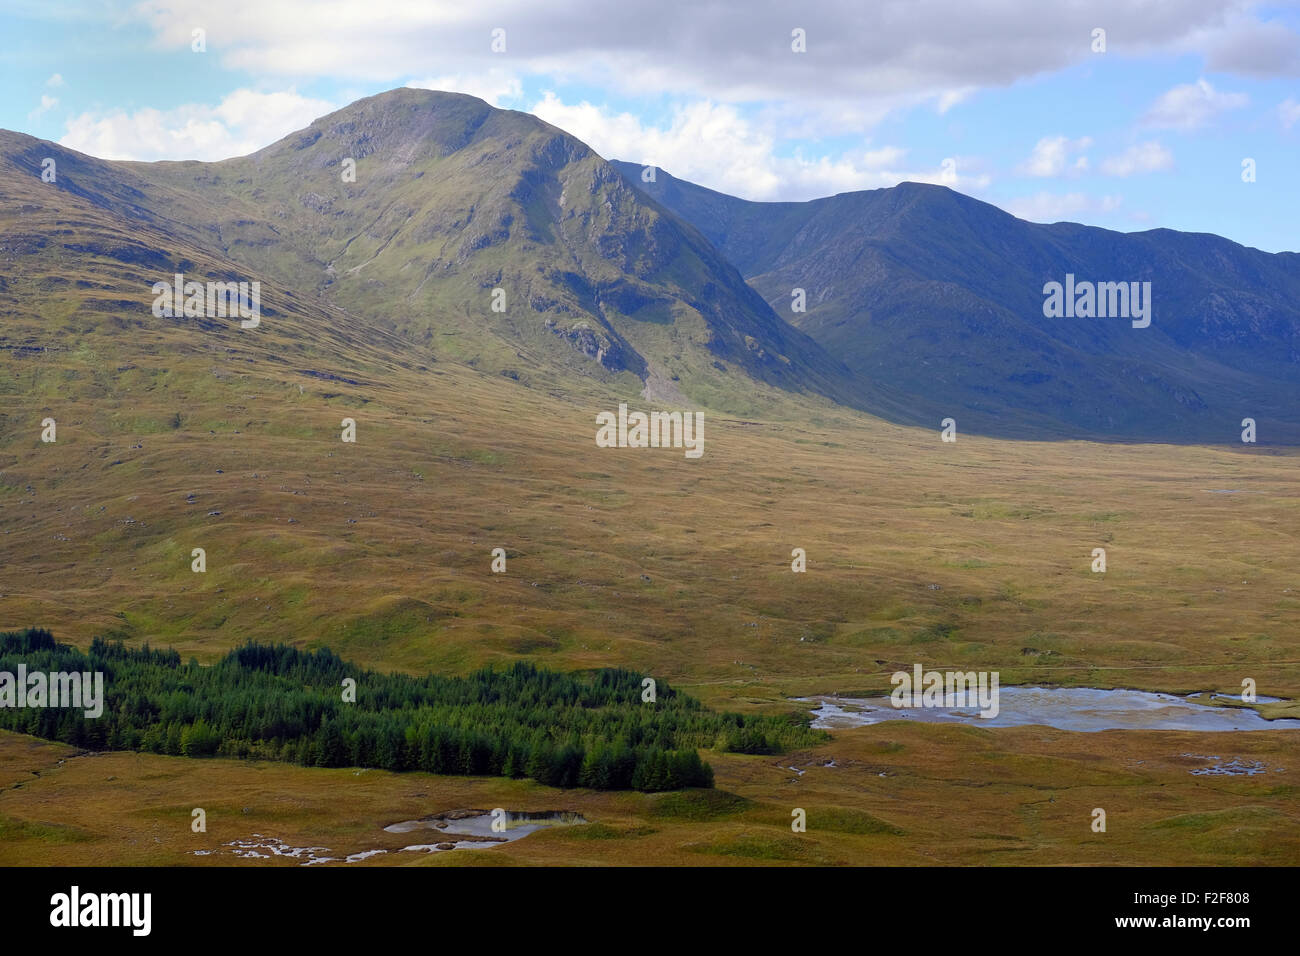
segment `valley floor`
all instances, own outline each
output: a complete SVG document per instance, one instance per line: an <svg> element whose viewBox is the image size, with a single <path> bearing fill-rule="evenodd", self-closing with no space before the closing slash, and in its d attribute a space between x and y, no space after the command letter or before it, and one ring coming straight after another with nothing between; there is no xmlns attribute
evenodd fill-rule
<svg viewBox="0 0 1300 956"><path fill-rule="evenodd" d="M1295 449L1001 441L961 433L957 443L832 407L782 398L743 414L706 412L704 457L692 461L674 449L597 449L595 415L618 404L607 391L540 389L445 362L428 372L395 366L345 390L257 360L213 353L211 375L180 379L154 367L110 380L108 396L65 394L112 351L99 359L53 352L0 381L0 612L8 627L39 626L82 648L96 635L169 648L209 664L245 640L322 647L373 670L457 674L525 658L555 671L621 665L662 679L717 709L786 713L794 696L887 694L894 670L997 670L1003 687L1020 684L1239 694L1248 679L1262 696L1300 700L1300 512ZM489 851L377 854L356 865L548 863L1071 864L1088 863L1293 864L1300 860L1300 738L1294 731L1069 733L1039 728L990 729L890 724L840 732L815 752L763 758L711 753L717 792L655 796L549 790L528 782L405 775L115 753L82 756L60 745L0 734L0 864L237 863L213 850L257 834L342 855L398 847L383 825L453 809L579 810L590 825L543 830ZM1194 774L1212 756L1263 762L1268 771L1245 777ZM42 445L30 396L56 410L59 442ZM208 833L190 832L191 809L207 810ZM343 416L357 420L357 443L339 441ZM807 833L790 832L795 808L808 811ZM492 573L494 548L506 550L507 572ZM791 571L794 548L806 550L807 572ZM192 548L206 549L206 571L192 571ZM1096 548L1107 550L1106 573L1091 570ZM1106 833L1091 830L1095 808L1107 812ZM1271 706L1270 716L1297 716L1291 703Z"/></svg>
<svg viewBox="0 0 1300 956"><path fill-rule="evenodd" d="M90 754L16 734L0 733L0 865L300 866L303 858L241 859L226 844L247 840L327 849L334 859L384 848L390 852L326 866L462 865L962 865L1294 865L1300 858L1300 749L1294 732L1209 733L1159 732L1070 733L1037 727L991 730L899 723L836 732L832 743L776 758L706 753L717 774L717 789L652 795L551 789L530 782L333 769L121 753ZM589 824L546 829L489 849L429 853L400 851L430 838L384 832L388 824L452 810L498 808L514 811L577 810ZM1262 770L1248 777L1195 773L1234 762ZM806 810L807 832L791 832L792 811ZM190 830L195 807L206 811L206 834ZM1106 810L1106 832L1091 828L1097 807Z"/></svg>

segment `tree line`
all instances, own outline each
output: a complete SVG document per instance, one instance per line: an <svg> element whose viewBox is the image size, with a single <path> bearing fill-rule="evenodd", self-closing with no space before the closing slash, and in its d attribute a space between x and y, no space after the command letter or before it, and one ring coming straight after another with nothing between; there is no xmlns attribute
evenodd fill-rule
<svg viewBox="0 0 1300 956"><path fill-rule="evenodd" d="M29 672L104 672L105 703L101 717L88 720L80 708L0 708L0 727L93 750L134 750L193 757L218 756L285 761L320 767L352 766L446 774L527 777L551 786L654 791L713 786L713 770L699 757L698 748L757 754L781 752L823 739L804 715L774 716L715 712L658 681L653 702L642 702L643 675L621 668L562 674L519 661L499 670L490 666L463 677L385 674L354 667L327 650L303 651L288 645L244 644L211 666L183 662L175 649L131 648L96 637L87 652L57 642L46 629L0 633L0 672L14 672L21 661ZM344 701L344 681L355 680L355 700Z"/></svg>

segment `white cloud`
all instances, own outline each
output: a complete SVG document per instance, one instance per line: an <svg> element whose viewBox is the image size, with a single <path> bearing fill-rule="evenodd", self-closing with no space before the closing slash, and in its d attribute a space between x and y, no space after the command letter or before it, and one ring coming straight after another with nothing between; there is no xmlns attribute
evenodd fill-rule
<svg viewBox="0 0 1300 956"><path fill-rule="evenodd" d="M1170 169L1174 164L1174 155L1157 141L1148 141L1130 147L1122 153L1105 159L1100 163L1100 171L1107 176L1125 177L1138 173L1160 171Z"/></svg>
<svg viewBox="0 0 1300 956"><path fill-rule="evenodd" d="M1080 193L1057 194L1040 192L1034 195L1018 198L1002 204L1007 211L1020 218L1037 222L1055 222L1079 215L1094 215L1114 212L1122 205L1122 197L1113 195L1095 197Z"/></svg>
<svg viewBox="0 0 1300 956"><path fill-rule="evenodd" d="M1062 175L1066 171L1071 153L1079 152L1092 146L1092 138L1086 137L1071 141L1065 136L1043 137L1036 144L1029 157L1018 169L1022 174L1033 177L1053 177ZM1077 156L1072 169L1080 171L1088 168L1087 156Z"/></svg>
<svg viewBox="0 0 1300 956"><path fill-rule="evenodd" d="M1234 93L1222 93L1214 89L1203 77L1195 83L1176 86L1167 91L1158 98L1143 119L1146 124L1153 127L1186 130L1196 129L1204 126L1221 113L1246 106L1250 100L1246 94Z"/></svg>
<svg viewBox="0 0 1300 956"><path fill-rule="evenodd" d="M861 155L862 166L867 170L879 171L891 166L895 166L904 160L907 152L904 148L890 146L875 150L869 150Z"/></svg>
<svg viewBox="0 0 1300 956"><path fill-rule="evenodd" d="M28 120L35 120L50 110L58 106L59 102L59 98L48 95L42 95L39 106L28 114Z"/></svg>
<svg viewBox="0 0 1300 956"><path fill-rule="evenodd" d="M64 86L64 81L60 73L54 73L46 82L45 86L56 88Z"/></svg>
<svg viewBox="0 0 1300 956"><path fill-rule="evenodd" d="M864 128L885 111L931 101L942 114L975 90L1003 86L1091 59L1091 29L1106 23L1131 52L1172 50L1195 38L1204 45L1226 41L1229 17L1236 32L1258 20L1242 12L1242 0L1184 0L1177 4L1103 0L1058 5L1046 16L1040 0L1004 0L992 5L961 0L827 0L793 11L786 0L750 0L742 6L683 0L657 0L654 5L613 8L596 0L479 0L474 4L409 0L316 0L307 14L298 0L143 0L134 7L162 49L188 50L194 24L207 27L211 51L225 67L263 76L394 82L410 77L459 77L507 66L521 76L548 76L630 94L686 94L717 102L786 104L815 117L823 132ZM792 53L789 33L795 24L807 31L807 53ZM492 54L490 30L505 27L508 52Z"/></svg>
<svg viewBox="0 0 1300 956"><path fill-rule="evenodd" d="M903 166L907 150L892 146L832 156L776 155L777 139L766 123L749 119L735 106L700 100L677 108L664 126L648 125L630 113L612 113L587 102L567 104L550 91L530 109L538 117L578 137L604 157L654 165L675 176L740 197L755 200L804 200L841 192L895 185L903 181L938 183L970 191L988 186L989 177L964 170L976 164L958 156L950 166L941 163L937 168L911 168Z"/></svg>
<svg viewBox="0 0 1300 956"><path fill-rule="evenodd" d="M450 74L409 81L405 86L412 88L463 93L478 97L496 107L515 102L522 96L522 82L518 75L505 69L493 69L471 74Z"/></svg>
<svg viewBox="0 0 1300 956"><path fill-rule="evenodd" d="M190 104L167 110L147 108L133 112L83 113L69 120L60 144L101 158L130 160L191 159L211 161L249 154L310 123L314 119L337 108L335 104L301 96L294 91L267 93L241 89L228 94L217 106Z"/></svg>
<svg viewBox="0 0 1300 956"><path fill-rule="evenodd" d="M976 92L976 87L967 87L945 91L939 95L936 107L938 114L945 114L953 107L967 100Z"/></svg>
<svg viewBox="0 0 1300 956"><path fill-rule="evenodd" d="M1293 98L1289 98L1278 105L1278 115L1284 129L1289 129L1300 120L1300 103Z"/></svg>

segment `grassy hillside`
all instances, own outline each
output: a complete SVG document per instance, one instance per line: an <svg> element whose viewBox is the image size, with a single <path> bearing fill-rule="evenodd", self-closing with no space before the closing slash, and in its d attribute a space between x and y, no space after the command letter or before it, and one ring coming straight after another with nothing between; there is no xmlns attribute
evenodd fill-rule
<svg viewBox="0 0 1300 956"><path fill-rule="evenodd" d="M597 449L594 416L629 397L617 387L554 371L545 387L439 357L357 314L267 281L268 313L256 331L225 320L155 320L148 311L150 278L182 267L220 275L242 268L70 192L46 200L49 185L3 176L6 279L0 387L0 521L5 559L1 605L7 626L41 625L84 646L95 635L170 644L210 661L245 638L328 646L371 667L459 672L521 656L559 667L627 666L758 701L797 691L878 687L897 661L970 662L1024 677L1172 689L1234 689L1252 667L1282 696L1298 688L1286 623L1296 611L1294 453L1277 449L1015 443L967 436L943 444L935 429L906 429L744 380L762 414L742 418L707 410L704 458L692 462L675 450ZM1089 573L1092 548L1109 548L1110 571ZM808 550L808 574L790 572L791 548ZM508 573L491 573L491 550L507 549ZM357 420L357 443L339 441L343 417ZM58 442L39 441L44 417L58 421ZM207 550L207 573L189 570L194 547Z"/></svg>
<svg viewBox="0 0 1300 956"><path fill-rule="evenodd" d="M802 408L807 421L706 416L704 456L693 462L674 449L597 449L594 416L613 396L552 395L447 362L418 373L418 388L302 379L303 392L251 364L248 373L209 385L223 401L203 405L161 383L125 381L105 393L32 402L13 392L5 396L0 534L4 549L3 609L7 626L38 624L85 646L94 635L163 643L210 661L247 637L319 645L378 668L462 672L493 661L527 658L561 668L620 665L745 698L883 686L899 660L1003 668L1003 679L1227 691L1254 675L1262 692L1285 696L1300 690L1292 621L1297 611L1295 454L1281 451L1008 442L964 436L948 445L932 430L898 428L843 412ZM75 351L24 358L32 380L80 382ZM41 444L39 421L50 413L60 422L57 444ZM1090 573L1092 548L1108 548L1109 571ZM356 445L339 441L344 415L358 420ZM789 570L793 547L808 551L808 573ZM491 551L506 548L507 573L491 573ZM207 573L190 570L194 547L207 550Z"/></svg>
<svg viewBox="0 0 1300 956"><path fill-rule="evenodd" d="M0 731L0 864L79 865L298 866L293 858L239 859L226 843L283 841L293 847L323 847L331 858L386 849L350 866L486 866L607 865L738 866L1289 865L1300 855L1295 760L1275 755L1278 732L1237 734L1231 752L1268 765L1268 773L1253 777L1207 778L1189 772L1205 765L1206 734L1129 732L1074 734L1034 727L987 732L976 728L894 723L847 733L821 747L777 757L709 753L718 789L649 794L557 790L526 781L405 774L128 753L80 754L72 748ZM588 824L548 829L497 847L430 854L400 850L429 837L383 831L388 824L453 810L499 807L516 812L577 811ZM1094 834L1089 825L1094 807L1107 809L1107 832ZM806 810L807 832L791 832L792 811ZM192 832L192 809L205 810L207 832Z"/></svg>

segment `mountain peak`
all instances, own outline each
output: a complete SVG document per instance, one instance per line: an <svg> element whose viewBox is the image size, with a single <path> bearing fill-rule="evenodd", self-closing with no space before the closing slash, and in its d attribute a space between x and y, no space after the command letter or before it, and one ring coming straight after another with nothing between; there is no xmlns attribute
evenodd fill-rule
<svg viewBox="0 0 1300 956"><path fill-rule="evenodd" d="M276 156L288 151L300 151L320 144L355 160L380 153L400 156L408 160L446 155L466 145L480 128L497 114L505 114L476 97L455 93L400 87L362 99L317 119L304 129L289 135L253 155L257 158Z"/></svg>

